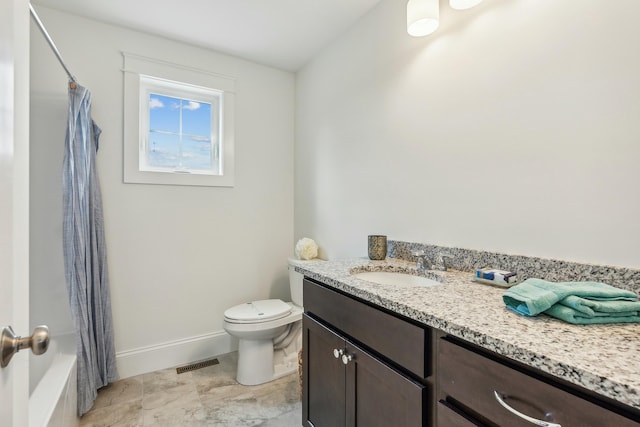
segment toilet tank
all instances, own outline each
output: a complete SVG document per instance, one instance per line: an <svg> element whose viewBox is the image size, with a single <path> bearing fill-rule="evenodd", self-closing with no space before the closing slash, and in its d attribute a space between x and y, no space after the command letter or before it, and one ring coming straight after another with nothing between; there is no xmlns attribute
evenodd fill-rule
<svg viewBox="0 0 640 427"><path fill-rule="evenodd" d="M291 296L291 301L296 305L303 308L303 274L299 273L295 271L295 265L303 265L307 263L321 261L320 259L308 260L309 261L289 258L288 262L289 276Z"/></svg>

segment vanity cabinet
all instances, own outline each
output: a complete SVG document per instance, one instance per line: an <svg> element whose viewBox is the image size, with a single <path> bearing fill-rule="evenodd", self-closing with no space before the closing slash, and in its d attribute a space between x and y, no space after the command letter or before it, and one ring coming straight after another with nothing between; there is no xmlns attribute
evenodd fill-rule
<svg viewBox="0 0 640 427"><path fill-rule="evenodd" d="M533 367L519 363L436 329L430 328L316 281L304 278L303 355L303 425L307 427L528 427L535 425L550 427L640 427L640 411L547 374Z"/></svg>
<svg viewBox="0 0 640 427"><path fill-rule="evenodd" d="M303 320L303 425L311 427L353 427L357 426L376 427L423 427L427 425L427 386L423 380L427 374L429 358L427 350L428 330L306 279L304 283L305 313ZM415 348L419 354L410 354Z"/></svg>
<svg viewBox="0 0 640 427"><path fill-rule="evenodd" d="M532 371L509 365L491 354L444 337L437 345L438 355L437 382L438 386L437 427L492 426L531 427L533 420L524 419L528 417L549 423L548 427L640 427L639 423L607 408L595 399L580 394L575 388L552 383Z"/></svg>

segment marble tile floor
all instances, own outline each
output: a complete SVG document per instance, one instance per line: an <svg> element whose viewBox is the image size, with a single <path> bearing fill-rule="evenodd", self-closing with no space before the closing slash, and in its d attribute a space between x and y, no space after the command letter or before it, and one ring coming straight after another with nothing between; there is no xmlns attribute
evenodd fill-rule
<svg viewBox="0 0 640 427"><path fill-rule="evenodd" d="M174 369L167 369L121 380L101 389L92 409L81 418L80 427L135 427L142 426L189 427L211 426L220 427L301 427L301 406L297 373L290 375L269 383L255 386L242 386L235 381L237 352L218 357L219 364L180 374Z"/></svg>

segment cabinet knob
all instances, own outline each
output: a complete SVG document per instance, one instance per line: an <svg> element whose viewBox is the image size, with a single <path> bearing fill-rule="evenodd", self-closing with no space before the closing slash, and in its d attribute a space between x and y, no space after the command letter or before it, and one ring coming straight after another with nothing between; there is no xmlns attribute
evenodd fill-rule
<svg viewBox="0 0 640 427"><path fill-rule="evenodd" d="M342 349L334 349L333 352L334 357L337 359L338 359L344 354L344 350Z"/></svg>
<svg viewBox="0 0 640 427"><path fill-rule="evenodd" d="M342 357L342 361L344 365L346 365L351 361L353 360L353 356L348 354L343 354Z"/></svg>
<svg viewBox="0 0 640 427"><path fill-rule="evenodd" d="M541 427L562 427L560 424L552 423L530 417L518 411L507 404L503 399L498 391L494 391L494 396L500 405L506 409L513 414L531 423Z"/></svg>

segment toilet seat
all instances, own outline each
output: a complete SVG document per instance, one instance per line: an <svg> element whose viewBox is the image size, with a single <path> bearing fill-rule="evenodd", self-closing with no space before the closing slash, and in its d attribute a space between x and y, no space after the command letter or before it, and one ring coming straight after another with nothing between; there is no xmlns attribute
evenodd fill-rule
<svg viewBox="0 0 640 427"><path fill-rule="evenodd" d="M286 303L279 299L271 299L267 300L260 300L238 305L230 308L224 312L225 322L243 324L259 323L279 319L285 317L290 313L292 309L291 305Z"/></svg>

